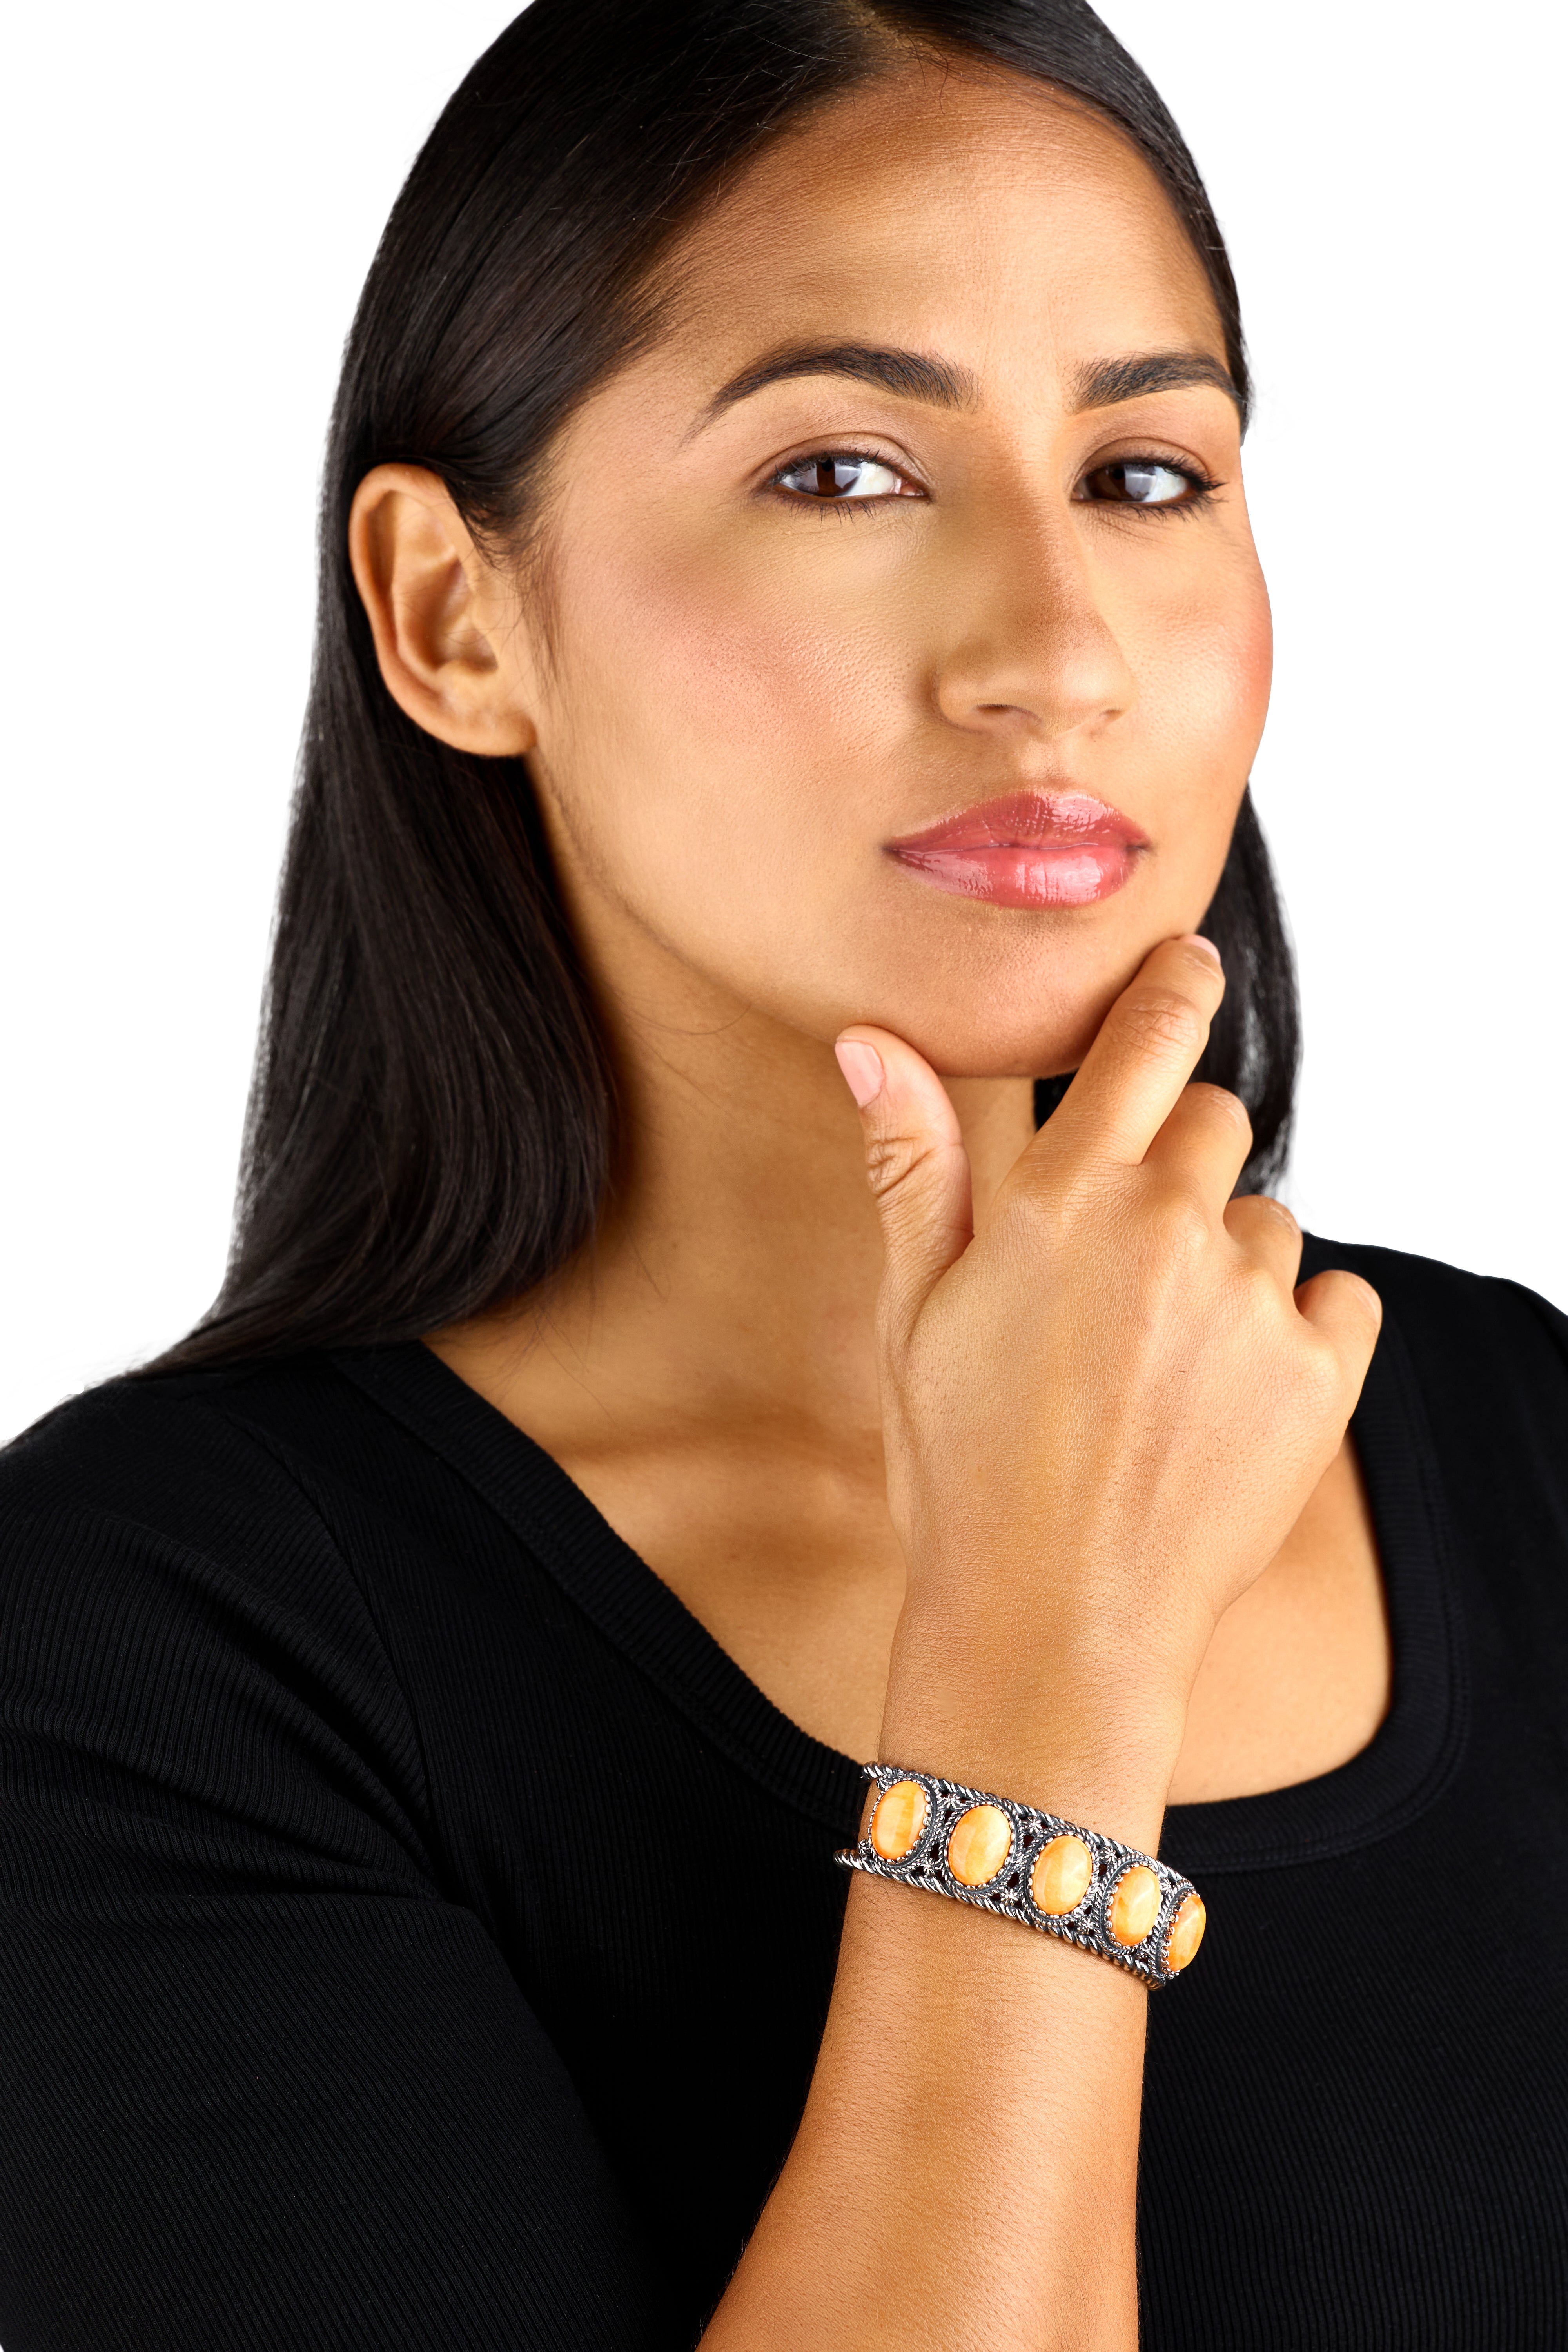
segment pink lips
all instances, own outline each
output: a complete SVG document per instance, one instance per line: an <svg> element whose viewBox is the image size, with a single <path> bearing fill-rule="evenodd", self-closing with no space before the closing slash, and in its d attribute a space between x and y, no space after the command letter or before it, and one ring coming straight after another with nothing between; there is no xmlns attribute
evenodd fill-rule
<svg viewBox="0 0 1568 2352"><path fill-rule="evenodd" d="M1022 793L997 797L924 830L887 843L887 853L939 889L1013 908L1083 906L1109 897L1125 884L1148 838L1117 811L1087 795Z"/></svg>

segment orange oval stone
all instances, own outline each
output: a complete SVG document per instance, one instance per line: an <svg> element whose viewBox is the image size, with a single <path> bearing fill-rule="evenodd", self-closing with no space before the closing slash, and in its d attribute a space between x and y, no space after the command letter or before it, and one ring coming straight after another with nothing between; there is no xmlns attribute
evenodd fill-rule
<svg viewBox="0 0 1568 2352"><path fill-rule="evenodd" d="M1048 1916L1062 1916L1075 1909L1084 1895L1092 1876L1093 1862L1089 1849L1080 1838L1064 1833L1051 1840L1041 1851L1033 1867L1030 1891L1037 1908Z"/></svg>
<svg viewBox="0 0 1568 2352"><path fill-rule="evenodd" d="M1201 1897L1194 1892L1185 1898L1176 1912L1167 1937L1165 1950L1166 1966L1173 1972L1178 1972L1188 1965L1196 1953L1203 1939L1206 1922L1205 1907Z"/></svg>
<svg viewBox="0 0 1568 2352"><path fill-rule="evenodd" d="M895 1782L884 1791L874 1811L869 1832L874 1850L884 1859L892 1861L903 1858L915 1847L924 1831L929 1811L929 1797L921 1784L908 1780Z"/></svg>
<svg viewBox="0 0 1568 2352"><path fill-rule="evenodd" d="M1162 1888L1156 1874L1145 1865L1134 1864L1124 1869L1116 1884L1109 1911L1109 1924L1113 1939L1126 1948L1142 1944L1152 1928L1159 1914Z"/></svg>
<svg viewBox="0 0 1568 2352"><path fill-rule="evenodd" d="M971 1807L960 1816L949 1837L946 1860L953 1876L965 1885L982 1886L994 1879L1006 1861L1012 1843L1012 1825L1006 1814L996 1805L982 1804Z"/></svg>

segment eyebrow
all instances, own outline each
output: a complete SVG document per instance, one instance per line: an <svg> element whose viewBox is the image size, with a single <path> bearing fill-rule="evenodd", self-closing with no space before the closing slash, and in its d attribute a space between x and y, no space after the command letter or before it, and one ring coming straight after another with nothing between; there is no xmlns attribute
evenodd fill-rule
<svg viewBox="0 0 1568 2352"><path fill-rule="evenodd" d="M784 346L735 374L714 394L701 416L698 430L771 383L809 376L830 375L868 383L899 395L948 410L973 408L982 400L979 381L963 366L930 353L851 341L807 341ZM1073 412L1117 404L1158 392L1198 386L1220 389L1241 411L1242 398L1227 369L1207 352L1175 350L1088 362L1078 371L1073 384Z"/></svg>
<svg viewBox="0 0 1568 2352"><path fill-rule="evenodd" d="M706 425L736 404L773 383L814 375L833 375L869 383L901 396L951 410L975 406L980 397L978 383L966 369L935 356L891 347L843 341L795 343L774 352L731 378L710 400L700 422Z"/></svg>
<svg viewBox="0 0 1568 2352"><path fill-rule="evenodd" d="M1220 390L1241 410L1242 397L1228 370L1210 354L1193 350L1174 350L1089 362L1079 370L1074 383L1074 412L1117 404L1155 393L1195 386L1208 386Z"/></svg>

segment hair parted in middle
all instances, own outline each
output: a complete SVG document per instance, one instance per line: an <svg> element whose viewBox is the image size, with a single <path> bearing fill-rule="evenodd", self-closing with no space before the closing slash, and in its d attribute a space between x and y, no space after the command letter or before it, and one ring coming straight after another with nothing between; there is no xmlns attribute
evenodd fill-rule
<svg viewBox="0 0 1568 2352"><path fill-rule="evenodd" d="M557 1272L592 1234L616 1163L616 1099L611 1064L558 899L525 763L458 751L415 726L388 694L348 561L348 517L357 485L380 463L408 462L439 477L475 538L498 560L527 563L552 438L591 390L658 331L658 260L768 142L814 110L919 57L1019 73L1091 108L1135 146L1157 176L1207 276L1245 417L1249 385L1237 293L1222 236L1183 137L1147 78L1084 0L534 0L474 66L437 121L398 198L371 269L347 346L324 471L316 653L240 1179L234 1251L219 1298L194 1332L149 1370L412 1338L511 1300ZM1299 1042L1293 967L1263 837L1248 794L1204 929L1222 952L1229 983L1197 1076L1237 1091L1254 1120L1247 1187L1276 1176L1288 1143ZM1068 1081L1037 1089L1044 1117Z"/></svg>

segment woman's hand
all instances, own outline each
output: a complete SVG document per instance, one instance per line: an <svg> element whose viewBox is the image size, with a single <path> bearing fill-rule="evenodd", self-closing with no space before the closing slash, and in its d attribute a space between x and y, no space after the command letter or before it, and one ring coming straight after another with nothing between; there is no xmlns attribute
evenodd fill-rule
<svg viewBox="0 0 1568 2352"><path fill-rule="evenodd" d="M1112 1010L1058 1111L1010 1171L977 1238L972 1227L968 1166L948 1097L921 1056L889 1033L856 1026L839 1052L862 1111L887 1246L879 1333L890 1502L910 1569L884 1717L882 1757L1046 1806L1153 1852L1193 1680L1216 1619L1269 1560L1340 1443L1379 1328L1376 1296L1350 1274L1326 1274L1295 1293L1301 1236L1278 1203L1229 1198L1251 1140L1244 1109L1229 1094L1187 1084L1224 986L1216 958L1203 941L1178 939L1157 949ZM1024 2343L1132 2352L1138 2335L1134 2220L1145 1994L1138 1980L1069 1946L978 1911L861 1875L850 1889L834 1997L800 2135L706 2337L702 2352L905 2352L917 2344L994 2352Z"/></svg>
<svg viewBox="0 0 1568 2352"><path fill-rule="evenodd" d="M947 1094L922 1058L889 1032L856 1025L839 1042L839 1058L860 1106L887 1251L879 1328L890 1505L910 1577L883 1724L883 1755L1071 1811L1074 1801L1119 1805L1121 1819L1098 1824L1131 1837L1156 1814L1180 1744L1188 1695L1216 1620L1274 1556L1340 1444L1380 1326L1376 1295L1353 1274L1327 1272L1294 1292L1302 1239L1290 1213L1267 1197L1230 1198L1252 1139L1244 1106L1220 1088L1187 1084L1224 990L1218 958L1206 941L1188 937L1162 944L1113 1007L1058 1110L1014 1166L978 1238L972 1228L968 1165Z"/></svg>

